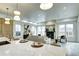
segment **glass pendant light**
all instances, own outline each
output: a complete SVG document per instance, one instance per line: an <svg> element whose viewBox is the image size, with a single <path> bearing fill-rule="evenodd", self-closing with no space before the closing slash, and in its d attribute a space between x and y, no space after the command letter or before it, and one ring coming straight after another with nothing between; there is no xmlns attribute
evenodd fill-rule
<svg viewBox="0 0 79 59"><path fill-rule="evenodd" d="M15 10L14 12L14 16L15 15L19 16L20 15L20 11Z"/></svg>
<svg viewBox="0 0 79 59"><path fill-rule="evenodd" d="M20 16L14 16L14 20L19 21L20 21Z"/></svg>
<svg viewBox="0 0 79 59"><path fill-rule="evenodd" d="M10 18L6 17L5 20L5 24L10 24ZM7 17L8 15L8 9L10 8L6 8L7 12Z"/></svg>
<svg viewBox="0 0 79 59"><path fill-rule="evenodd" d="M18 12L18 2L16 5L17 10L14 11L14 16L15 14L14 19L14 20L19 21L20 21L20 14L21 14L19 10Z"/></svg>
<svg viewBox="0 0 79 59"><path fill-rule="evenodd" d="M5 24L10 24L10 21L9 20L5 20Z"/></svg>

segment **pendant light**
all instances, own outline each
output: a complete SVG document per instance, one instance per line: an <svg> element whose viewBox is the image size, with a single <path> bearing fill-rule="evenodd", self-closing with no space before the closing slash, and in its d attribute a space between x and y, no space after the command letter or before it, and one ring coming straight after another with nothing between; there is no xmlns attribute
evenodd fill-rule
<svg viewBox="0 0 79 59"><path fill-rule="evenodd" d="M47 10L53 7L53 3L42 3L41 2L40 7L42 10Z"/></svg>
<svg viewBox="0 0 79 59"><path fill-rule="evenodd" d="M14 16L14 20L19 21L20 20L20 16Z"/></svg>
<svg viewBox="0 0 79 59"><path fill-rule="evenodd" d="M20 14L21 14L19 10L18 12L18 2L16 5L16 10L14 12L14 16L15 14L14 19L14 20L19 21L20 21Z"/></svg>
<svg viewBox="0 0 79 59"><path fill-rule="evenodd" d="M8 18L8 9L10 8L6 8L7 12L7 15L5 19L5 24L10 24L10 18Z"/></svg>
<svg viewBox="0 0 79 59"><path fill-rule="evenodd" d="M14 13L14 15L20 16L20 11L15 10Z"/></svg>

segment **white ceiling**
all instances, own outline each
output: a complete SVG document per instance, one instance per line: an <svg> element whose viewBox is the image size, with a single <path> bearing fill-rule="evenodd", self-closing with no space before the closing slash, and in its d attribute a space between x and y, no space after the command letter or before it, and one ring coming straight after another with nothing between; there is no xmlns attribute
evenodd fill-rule
<svg viewBox="0 0 79 59"><path fill-rule="evenodd" d="M44 11L40 9L40 3L19 3L18 6L18 9L21 13L21 20L26 20L27 21L36 23L37 22L41 22L47 20L52 20L66 18L71 17L78 16L79 12L79 4L75 3L54 3L54 5L51 9ZM0 3L0 14L6 14L6 8L9 8L9 15L13 17L14 16L13 12L16 8L17 10L16 5L16 3Z"/></svg>

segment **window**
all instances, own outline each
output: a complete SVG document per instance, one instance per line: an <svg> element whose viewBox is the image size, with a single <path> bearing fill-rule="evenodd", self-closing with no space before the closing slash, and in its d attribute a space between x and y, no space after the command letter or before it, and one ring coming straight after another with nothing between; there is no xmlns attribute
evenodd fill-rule
<svg viewBox="0 0 79 59"><path fill-rule="evenodd" d="M45 26L38 26L37 29L37 35L40 34L43 36L45 35Z"/></svg>
<svg viewBox="0 0 79 59"><path fill-rule="evenodd" d="M59 36L64 35L65 35L65 25L63 24L64 25L59 25Z"/></svg>
<svg viewBox="0 0 79 59"><path fill-rule="evenodd" d="M66 30L68 37L73 37L73 24L66 24Z"/></svg>
<svg viewBox="0 0 79 59"><path fill-rule="evenodd" d="M21 25L17 24L16 24L15 28L16 34L16 36L20 36L21 34Z"/></svg>
<svg viewBox="0 0 79 59"><path fill-rule="evenodd" d="M32 30L32 35L36 35L36 27L34 26L32 26L31 30L32 28L31 32Z"/></svg>
<svg viewBox="0 0 79 59"><path fill-rule="evenodd" d="M41 32L44 37L45 33L45 26L42 26L41 31Z"/></svg>
<svg viewBox="0 0 79 59"><path fill-rule="evenodd" d="M73 24L61 24L63 25L59 25L59 33L60 37L62 35L67 35L69 37L73 37Z"/></svg>
<svg viewBox="0 0 79 59"><path fill-rule="evenodd" d="M16 27L16 31L21 31L21 25L18 25L17 23Z"/></svg>
<svg viewBox="0 0 79 59"><path fill-rule="evenodd" d="M37 34L41 34L41 26L38 26L37 29Z"/></svg>

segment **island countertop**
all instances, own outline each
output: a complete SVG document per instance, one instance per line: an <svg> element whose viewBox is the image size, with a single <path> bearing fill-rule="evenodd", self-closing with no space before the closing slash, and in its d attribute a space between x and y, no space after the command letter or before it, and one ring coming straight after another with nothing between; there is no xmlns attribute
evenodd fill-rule
<svg viewBox="0 0 79 59"><path fill-rule="evenodd" d="M0 55L3 56L65 56L67 51L66 52L66 48L62 47L52 46L54 45L43 44L43 46L39 48L34 48L30 46L33 44L33 41L29 41L25 43L19 43L19 41L15 41L17 42L6 45L0 46Z"/></svg>

